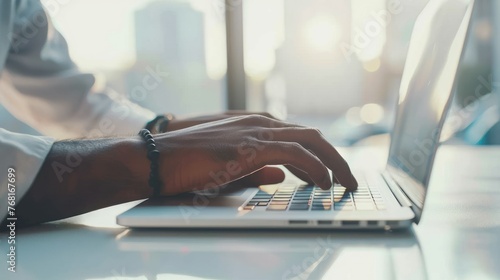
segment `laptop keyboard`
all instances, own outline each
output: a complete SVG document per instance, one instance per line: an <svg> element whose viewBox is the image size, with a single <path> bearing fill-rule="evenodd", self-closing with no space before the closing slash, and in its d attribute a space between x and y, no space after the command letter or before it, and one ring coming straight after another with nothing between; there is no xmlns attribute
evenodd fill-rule
<svg viewBox="0 0 500 280"><path fill-rule="evenodd" d="M280 186L276 191L272 193L260 190L255 194L256 195L239 209L246 210L264 209L267 211L350 211L385 210L386 208L383 198L377 188L360 185L357 191L353 192L346 192L344 187L337 185L329 190L323 190L316 186Z"/></svg>

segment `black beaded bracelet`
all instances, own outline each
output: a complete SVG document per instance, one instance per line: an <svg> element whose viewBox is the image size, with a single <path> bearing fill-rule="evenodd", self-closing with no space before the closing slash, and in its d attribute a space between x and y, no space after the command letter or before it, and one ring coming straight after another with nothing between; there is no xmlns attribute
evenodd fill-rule
<svg viewBox="0 0 500 280"><path fill-rule="evenodd" d="M156 134L166 132L166 130L171 120L175 119L174 115L170 114L163 114L165 115L160 115L156 117L152 120L146 124L145 128L149 130L152 134Z"/></svg>
<svg viewBox="0 0 500 280"><path fill-rule="evenodd" d="M160 189L162 185L159 175L159 160L160 152L156 148L155 141L151 132L147 129L142 129L138 134L143 138L147 145L147 157L151 163L150 167L150 171L148 183L153 190L153 196L158 196L160 192Z"/></svg>

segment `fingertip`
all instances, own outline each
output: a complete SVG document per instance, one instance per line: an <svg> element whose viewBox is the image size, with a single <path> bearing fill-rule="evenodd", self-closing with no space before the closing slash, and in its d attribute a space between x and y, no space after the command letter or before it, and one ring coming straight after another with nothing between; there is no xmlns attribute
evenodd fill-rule
<svg viewBox="0 0 500 280"><path fill-rule="evenodd" d="M358 188L358 184L356 180L354 178L349 185L345 185L344 187L348 190L346 191L352 192L356 191Z"/></svg>
<svg viewBox="0 0 500 280"><path fill-rule="evenodd" d="M325 190L329 190L332 186L333 185L330 176L326 176L328 177L325 177L323 181L322 180L321 184L318 184L318 187L319 185L321 189Z"/></svg>
<svg viewBox="0 0 500 280"><path fill-rule="evenodd" d="M352 178L353 182L353 186L357 189L358 185L358 183L355 177L353 176Z"/></svg>

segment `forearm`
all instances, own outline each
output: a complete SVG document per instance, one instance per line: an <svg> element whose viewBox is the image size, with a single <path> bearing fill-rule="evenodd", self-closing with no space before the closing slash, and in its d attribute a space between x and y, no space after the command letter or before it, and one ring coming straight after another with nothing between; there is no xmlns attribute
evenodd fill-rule
<svg viewBox="0 0 500 280"><path fill-rule="evenodd" d="M114 138L106 139L67 141L56 142L52 148L29 191L21 201L17 210L19 220L24 224L33 224L65 218L116 204L148 197L151 192L147 184L148 163L144 152L143 157L139 138Z"/></svg>

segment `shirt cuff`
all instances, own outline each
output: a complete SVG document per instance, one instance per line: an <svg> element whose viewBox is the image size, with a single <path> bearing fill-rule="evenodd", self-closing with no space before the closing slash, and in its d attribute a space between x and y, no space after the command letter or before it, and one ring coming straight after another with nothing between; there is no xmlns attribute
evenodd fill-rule
<svg viewBox="0 0 500 280"><path fill-rule="evenodd" d="M15 209L34 181L42 165L54 142L52 138L13 133L1 128L0 129L0 162L0 220L2 221L7 217L15 217L15 210L11 214L8 210L9 206ZM9 202L9 196L14 197L15 204ZM16 180L9 181L9 173L14 174L10 176Z"/></svg>

